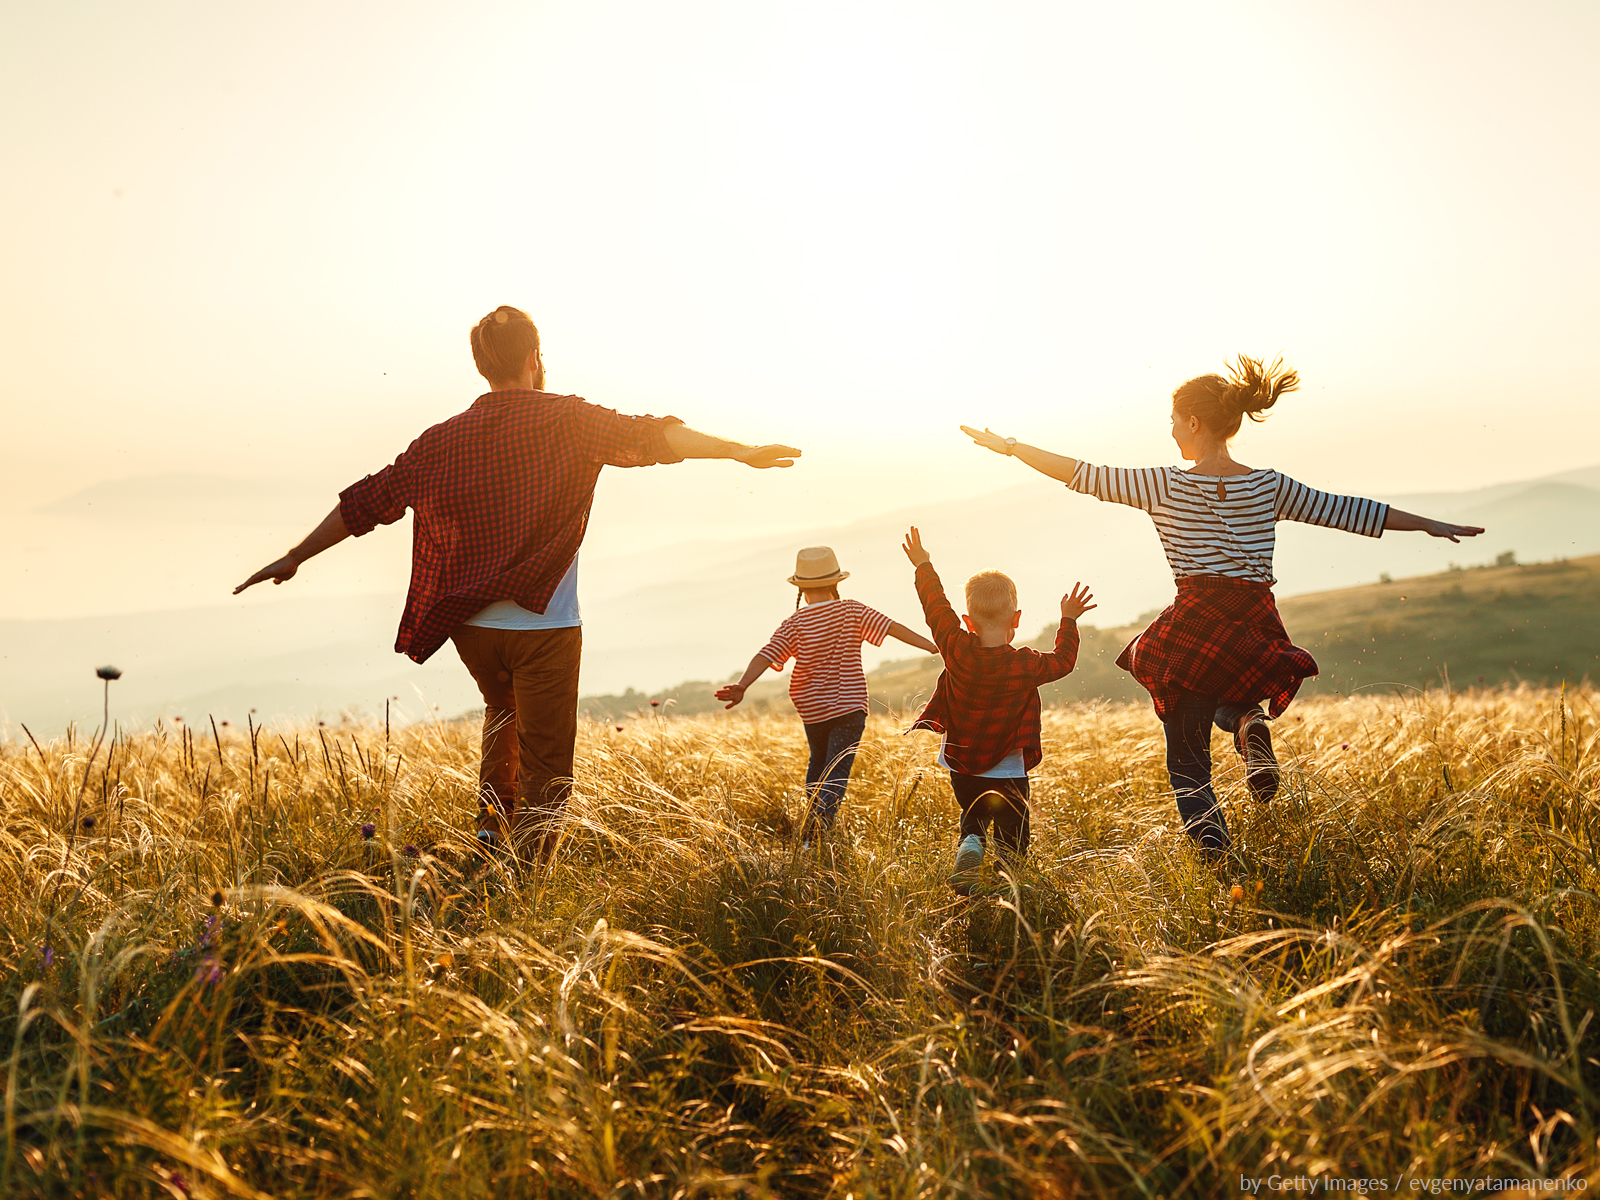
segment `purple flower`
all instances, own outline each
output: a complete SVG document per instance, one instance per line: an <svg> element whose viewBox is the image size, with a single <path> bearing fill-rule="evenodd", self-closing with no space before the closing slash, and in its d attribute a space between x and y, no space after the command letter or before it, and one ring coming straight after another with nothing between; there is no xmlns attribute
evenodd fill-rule
<svg viewBox="0 0 1600 1200"><path fill-rule="evenodd" d="M46 944L43 948L43 965L47 968L53 964L54 956L53 948Z"/></svg>
<svg viewBox="0 0 1600 1200"><path fill-rule="evenodd" d="M366 822L360 828L360 834L365 839L372 839L375 835L375 824L371 822Z"/></svg>
<svg viewBox="0 0 1600 1200"><path fill-rule="evenodd" d="M82 818L82 826L87 831L92 831L95 824L95 818L92 816Z"/></svg>
<svg viewBox="0 0 1600 1200"><path fill-rule="evenodd" d="M407 857L414 858L418 857L419 851L415 845L407 843L402 849L402 854Z"/></svg>

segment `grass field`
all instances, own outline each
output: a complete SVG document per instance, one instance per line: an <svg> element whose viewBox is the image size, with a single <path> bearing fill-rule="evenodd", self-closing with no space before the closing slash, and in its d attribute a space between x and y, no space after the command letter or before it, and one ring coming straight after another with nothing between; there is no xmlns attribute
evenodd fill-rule
<svg viewBox="0 0 1600 1200"><path fill-rule="evenodd" d="M1599 695L1527 690L1309 701L1277 724L1289 778L1273 807L1252 807L1233 756L1216 743L1237 854L1219 876L1199 863L1176 828L1152 715L1137 706L1084 705L1047 711L1031 862L995 895L960 901L947 888L955 809L926 738L875 717L835 837L815 854L794 845L804 747L798 723L771 717L655 718L584 728L571 820L551 869L464 886L454 867L471 824L477 731L469 725L211 732L169 728L119 739L92 761L84 739L5 746L0 761L5 1097L0 1196L1017 1196L1234 1196L1240 1175L1382 1180L1409 1193L1412 1178L1600 1179L1600 990Z"/></svg>

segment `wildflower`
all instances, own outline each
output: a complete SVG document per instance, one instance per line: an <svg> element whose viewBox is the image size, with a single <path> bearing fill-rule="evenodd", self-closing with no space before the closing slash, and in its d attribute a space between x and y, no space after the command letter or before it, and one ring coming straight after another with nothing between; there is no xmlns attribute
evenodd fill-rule
<svg viewBox="0 0 1600 1200"><path fill-rule="evenodd" d="M413 844L408 843L402 847L402 854L407 857L412 858L418 857L419 853L418 847Z"/></svg>
<svg viewBox="0 0 1600 1200"><path fill-rule="evenodd" d="M371 840L375 835L375 823L368 822L361 825L360 829L360 833L363 839Z"/></svg>
<svg viewBox="0 0 1600 1200"><path fill-rule="evenodd" d="M114 666L107 665L97 668L96 672L96 676L102 680L111 681L119 679L122 673L120 669Z"/></svg>
<svg viewBox="0 0 1600 1200"><path fill-rule="evenodd" d="M53 964L54 956L53 948L47 944L43 948L43 967L48 968Z"/></svg>
<svg viewBox="0 0 1600 1200"><path fill-rule="evenodd" d="M212 906L219 907L224 903L224 896L221 890L214 890L210 897Z"/></svg>
<svg viewBox="0 0 1600 1200"><path fill-rule="evenodd" d="M621 725L617 725L615 728L617 732L622 732L625 727Z"/></svg>
<svg viewBox="0 0 1600 1200"><path fill-rule="evenodd" d="M92 816L87 816L82 819L82 827L87 831L92 831L95 824L95 818Z"/></svg>
<svg viewBox="0 0 1600 1200"><path fill-rule="evenodd" d="M653 698L650 702L651 707L659 707L660 701Z"/></svg>
<svg viewBox="0 0 1600 1200"><path fill-rule="evenodd" d="M1346 742L1341 744L1341 749L1348 750L1350 745L1348 742Z"/></svg>
<svg viewBox="0 0 1600 1200"><path fill-rule="evenodd" d="M1232 886L1230 893L1230 899L1234 902L1241 902L1244 898L1244 890L1242 885L1236 884Z"/></svg>

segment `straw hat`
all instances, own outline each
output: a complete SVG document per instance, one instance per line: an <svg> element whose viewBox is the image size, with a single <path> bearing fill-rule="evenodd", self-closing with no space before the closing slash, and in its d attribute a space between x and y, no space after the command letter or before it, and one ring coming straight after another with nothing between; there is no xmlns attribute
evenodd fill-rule
<svg viewBox="0 0 1600 1200"><path fill-rule="evenodd" d="M822 546L801 549L797 554L795 572L787 582L803 589L818 589L830 586L848 578L850 573L839 569L837 558L831 547Z"/></svg>

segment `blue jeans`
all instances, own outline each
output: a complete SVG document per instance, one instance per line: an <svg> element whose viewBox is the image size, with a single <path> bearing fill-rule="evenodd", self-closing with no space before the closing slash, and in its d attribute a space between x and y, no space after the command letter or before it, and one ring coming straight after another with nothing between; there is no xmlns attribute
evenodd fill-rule
<svg viewBox="0 0 1600 1200"><path fill-rule="evenodd" d="M1165 722L1167 765L1177 804L1186 829L1208 860L1216 860L1231 847L1231 839L1221 807L1212 786L1211 734L1212 726L1234 734L1244 717L1260 712L1259 704L1220 704L1215 696L1185 691Z"/></svg>
<svg viewBox="0 0 1600 1200"><path fill-rule="evenodd" d="M804 724L810 754L806 777L806 790L811 799L810 813L805 824L806 837L818 828L830 828L834 822L839 804L843 797L864 730L867 713L856 711L822 721Z"/></svg>

